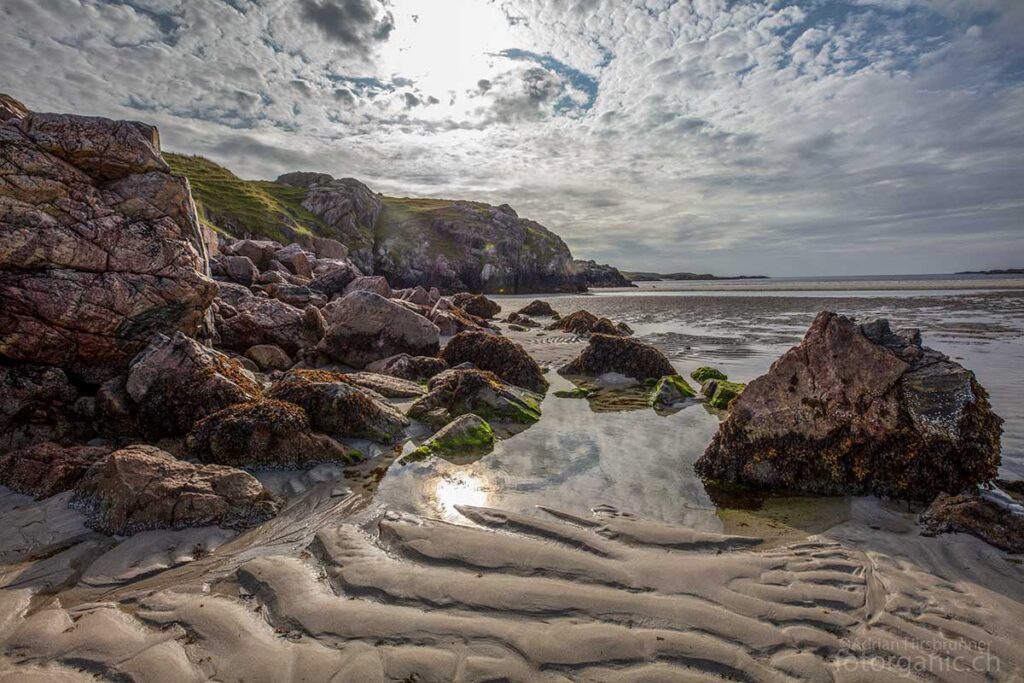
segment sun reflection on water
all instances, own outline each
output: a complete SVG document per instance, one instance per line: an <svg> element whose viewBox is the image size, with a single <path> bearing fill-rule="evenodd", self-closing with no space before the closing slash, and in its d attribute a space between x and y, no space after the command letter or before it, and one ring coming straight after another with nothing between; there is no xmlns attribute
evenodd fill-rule
<svg viewBox="0 0 1024 683"><path fill-rule="evenodd" d="M450 519L462 518L456 509L456 505L487 506L491 493L487 490L486 481L483 477L465 472L456 472L438 478L435 485L434 498L438 511L444 517Z"/></svg>

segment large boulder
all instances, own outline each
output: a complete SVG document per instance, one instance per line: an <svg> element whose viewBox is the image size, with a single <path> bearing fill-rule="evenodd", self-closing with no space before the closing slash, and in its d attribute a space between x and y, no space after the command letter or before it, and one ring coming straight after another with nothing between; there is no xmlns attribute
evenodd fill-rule
<svg viewBox="0 0 1024 683"><path fill-rule="evenodd" d="M291 244L276 251L274 255L274 260L285 266L291 274L307 280L313 279L313 263L316 257L312 257L309 253L298 244Z"/></svg>
<svg viewBox="0 0 1024 683"><path fill-rule="evenodd" d="M336 461L351 463L360 459L359 452L348 448L322 434L313 433L306 412L296 404L281 401L262 399L256 401L230 406L208 416L199 422L188 436L187 445L190 454L203 462L240 467L304 467L318 463Z"/></svg>
<svg viewBox="0 0 1024 683"><path fill-rule="evenodd" d="M355 291L368 291L376 293L385 298L391 298L393 293L391 288L385 278L381 276L362 276L356 278L345 287L345 295Z"/></svg>
<svg viewBox="0 0 1024 683"><path fill-rule="evenodd" d="M78 392L63 371L57 368L29 365L19 365L10 367L0 366L0 452L50 440L64 442L83 438L88 430L84 421L77 415L76 404L79 397Z"/></svg>
<svg viewBox="0 0 1024 683"><path fill-rule="evenodd" d="M290 370L265 393L269 398L294 404L304 409L315 429L337 436L363 438L385 443L389 443L399 438L408 424L408 419L379 394L349 381L344 374L315 370Z"/></svg>
<svg viewBox="0 0 1024 683"><path fill-rule="evenodd" d="M187 433L199 419L230 405L250 401L259 396L261 389L254 377L237 362L214 350L203 346L180 332L173 337L158 335L150 346L133 361L128 374L126 385L127 392L138 407L139 417L146 431L153 436L167 436Z"/></svg>
<svg viewBox="0 0 1024 683"><path fill-rule="evenodd" d="M424 317L400 304L372 292L359 290L351 293L327 305L323 310L329 329L318 347L323 353L337 360L357 368L362 368L374 361L400 353L435 356L439 349L439 328Z"/></svg>
<svg viewBox="0 0 1024 683"><path fill-rule="evenodd" d="M21 450L15 451L0 459L0 483L16 492L33 496L38 499L46 498L73 488L92 464L108 455L113 449L101 446L63 446L50 442L44 442Z"/></svg>
<svg viewBox="0 0 1024 683"><path fill-rule="evenodd" d="M216 325L221 347L242 353L253 346L265 344L276 345L290 355L294 355L304 348L315 346L319 341L318 330L304 319L302 310L278 300L254 296L243 300L234 306L233 316L227 317L222 314L217 316Z"/></svg>
<svg viewBox="0 0 1024 683"><path fill-rule="evenodd" d="M347 259L318 259L314 273L314 279L309 283L308 287L329 299L334 296L342 294L351 282L363 275L357 266Z"/></svg>
<svg viewBox="0 0 1024 683"><path fill-rule="evenodd" d="M413 356L403 353L375 361L366 366L367 371L413 381L427 380L448 368L448 364L441 358L426 356Z"/></svg>
<svg viewBox="0 0 1024 683"><path fill-rule="evenodd" d="M704 478L747 484L761 488L827 494L874 494L929 501L941 492L954 493L995 477L1000 459L1001 419L992 412L985 392L972 373L938 352L923 346L916 331L894 333L884 319L863 325L829 311L818 314L802 342L775 361L768 373L751 382L731 405L731 413L695 467Z"/></svg>
<svg viewBox="0 0 1024 683"><path fill-rule="evenodd" d="M0 356L17 361L57 366L88 382L98 383L121 372L156 333L186 332L193 335L204 329L206 311L217 291L208 275L207 252L186 179L172 176L160 153L157 129L140 123L79 116L30 113L0 121L0 278Z"/></svg>
<svg viewBox="0 0 1024 683"><path fill-rule="evenodd" d="M476 367L493 373L505 381L528 390L542 394L547 390L548 384L539 365L527 353L522 346L508 339L498 336L481 332L462 332L450 339L443 351L442 358L452 367L465 363L471 363Z"/></svg>
<svg viewBox="0 0 1024 683"><path fill-rule="evenodd" d="M608 373L618 373L639 380L656 379L676 373L668 359L657 349L638 340L602 334L592 334L589 340L588 346L571 362L559 370L560 374L574 376L596 376Z"/></svg>
<svg viewBox="0 0 1024 683"><path fill-rule="evenodd" d="M85 513L88 526L104 533L115 535L127 535L150 529L171 529L195 526L214 525L230 528L242 528L255 525L273 516L278 509L266 489L252 475L234 468L212 465L198 465L182 461L155 447L135 444L117 451L93 464L76 487L72 505Z"/></svg>
<svg viewBox="0 0 1024 683"><path fill-rule="evenodd" d="M540 419L539 396L502 382L497 376L490 372L469 368L455 368L437 375L429 382L427 395L415 402L409 409L408 416L434 427L444 426L458 416L471 413L492 422L531 424Z"/></svg>

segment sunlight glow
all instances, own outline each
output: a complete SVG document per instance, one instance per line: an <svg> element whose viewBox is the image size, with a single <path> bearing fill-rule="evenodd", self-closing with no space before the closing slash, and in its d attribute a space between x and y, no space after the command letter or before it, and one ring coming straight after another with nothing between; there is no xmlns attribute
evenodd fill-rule
<svg viewBox="0 0 1024 683"><path fill-rule="evenodd" d="M465 472L457 472L437 479L434 497L438 511L447 519L458 519L462 517L456 509L456 505L486 506L490 497L484 478Z"/></svg>

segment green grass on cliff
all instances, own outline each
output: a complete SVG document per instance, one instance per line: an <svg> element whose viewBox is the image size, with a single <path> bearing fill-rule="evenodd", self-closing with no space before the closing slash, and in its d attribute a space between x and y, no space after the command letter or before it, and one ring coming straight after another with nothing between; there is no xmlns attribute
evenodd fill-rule
<svg viewBox="0 0 1024 683"><path fill-rule="evenodd" d="M332 236L332 231L317 217L301 206L306 192L303 188L297 188L266 181L250 181L239 178L228 170L203 157L164 153L163 156L175 174L188 178L201 220L219 231L236 237L261 236L286 243L293 241L296 234Z"/></svg>

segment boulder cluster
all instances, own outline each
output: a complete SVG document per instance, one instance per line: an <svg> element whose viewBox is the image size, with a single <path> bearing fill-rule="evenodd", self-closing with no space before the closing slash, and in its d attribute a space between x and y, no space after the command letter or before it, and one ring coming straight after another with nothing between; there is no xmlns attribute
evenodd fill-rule
<svg viewBox="0 0 1024 683"><path fill-rule="evenodd" d="M487 420L525 424L536 421L546 382L538 364L488 322L501 308L483 295L442 296L436 288L393 288L387 278L367 271L341 242L323 237L292 245L261 239L232 239L199 220L187 180L172 173L161 155L157 130L144 124L68 115L35 114L6 98L0 100L0 160L7 172L0 176L0 337L0 483L26 494L44 498L67 491L92 528L111 534L206 524L243 528L274 515L279 503L246 469L305 467L321 462L355 463L363 455L352 443L401 444L413 418L439 429L464 415L475 415L439 435L426 451L439 453L460 443L493 441ZM322 212L350 210L330 203L337 193L316 191ZM415 400L407 415L396 401Z"/></svg>

